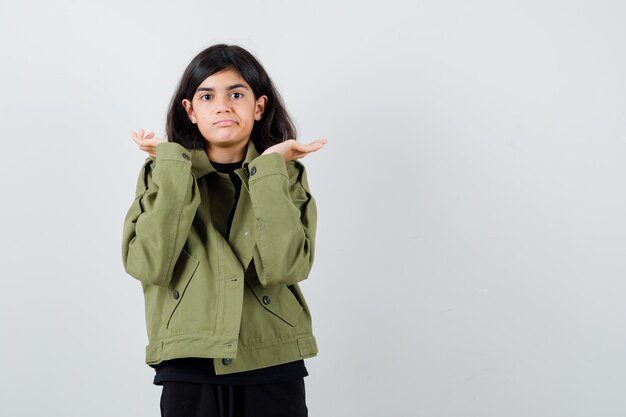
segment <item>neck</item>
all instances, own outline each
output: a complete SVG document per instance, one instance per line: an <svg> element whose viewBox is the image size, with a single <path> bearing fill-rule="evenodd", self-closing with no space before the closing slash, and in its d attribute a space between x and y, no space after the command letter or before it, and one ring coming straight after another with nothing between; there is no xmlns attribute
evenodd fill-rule
<svg viewBox="0 0 626 417"><path fill-rule="evenodd" d="M229 163L238 162L244 160L246 155L247 148L247 144L245 141L244 143L235 145L228 147L219 147L214 145L208 144L207 151L207 155L209 160L213 162L222 163Z"/></svg>

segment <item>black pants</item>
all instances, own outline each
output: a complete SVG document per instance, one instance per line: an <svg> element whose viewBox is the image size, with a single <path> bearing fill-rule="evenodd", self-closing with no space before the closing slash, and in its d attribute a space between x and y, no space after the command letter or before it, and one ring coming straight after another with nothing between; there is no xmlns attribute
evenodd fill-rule
<svg viewBox="0 0 626 417"><path fill-rule="evenodd" d="M221 385L205 383L181 382L168 381L163 383L160 405L162 417L308 417L308 410L305 403L305 394L304 379L300 378L292 381L266 384L250 385Z"/></svg>

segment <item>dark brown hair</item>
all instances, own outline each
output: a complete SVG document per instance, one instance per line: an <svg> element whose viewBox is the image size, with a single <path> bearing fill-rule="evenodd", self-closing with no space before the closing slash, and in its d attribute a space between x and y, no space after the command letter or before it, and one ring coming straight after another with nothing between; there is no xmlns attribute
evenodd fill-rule
<svg viewBox="0 0 626 417"><path fill-rule="evenodd" d="M166 123L166 135L169 142L176 142L187 148L198 148L206 150L207 144L196 124L191 123L182 104L183 98L191 101L197 88L205 79L214 74L225 69L234 69L250 86L256 99L262 95L267 95L267 101L261 121L255 121L250 138L254 143L258 151L262 152L271 146L289 139L296 139L296 129L270 77L256 58L249 52L243 48L235 45L217 44L204 50L194 57L185 70L170 103Z"/></svg>

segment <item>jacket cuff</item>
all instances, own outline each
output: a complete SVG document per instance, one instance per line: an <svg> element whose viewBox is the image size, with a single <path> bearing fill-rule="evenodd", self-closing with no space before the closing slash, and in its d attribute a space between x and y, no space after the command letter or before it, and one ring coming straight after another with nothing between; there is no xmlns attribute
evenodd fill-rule
<svg viewBox="0 0 626 417"><path fill-rule="evenodd" d="M171 160L183 162L187 162L191 164L191 156L188 150L178 143L174 142L160 142L156 147L156 160Z"/></svg>
<svg viewBox="0 0 626 417"><path fill-rule="evenodd" d="M281 154L277 152L272 152L272 153L261 155L255 158L248 166L249 176L249 180L252 182L270 175L280 174L288 178L288 174L285 160Z"/></svg>

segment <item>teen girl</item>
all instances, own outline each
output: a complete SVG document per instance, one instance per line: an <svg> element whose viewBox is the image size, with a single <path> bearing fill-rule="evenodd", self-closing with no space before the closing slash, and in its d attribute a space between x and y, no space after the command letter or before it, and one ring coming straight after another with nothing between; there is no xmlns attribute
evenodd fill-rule
<svg viewBox="0 0 626 417"><path fill-rule="evenodd" d="M220 44L209 47L197 55L186 68L170 104L166 126L167 142L141 129L130 136L148 155L140 171L135 197L124 221L122 252L125 271L143 284L147 330L146 362L157 371L153 383L161 386L161 416L307 416L303 376L308 375L303 359L317 355L317 344L312 333L310 312L297 282L308 277L313 263L317 214L315 201L311 194L304 165L297 160L327 144L323 138L304 145L295 141L296 130L267 72L249 52L238 46Z"/></svg>

